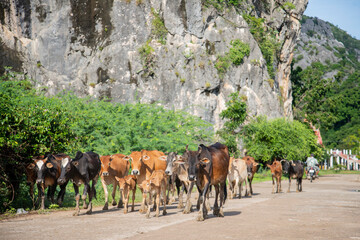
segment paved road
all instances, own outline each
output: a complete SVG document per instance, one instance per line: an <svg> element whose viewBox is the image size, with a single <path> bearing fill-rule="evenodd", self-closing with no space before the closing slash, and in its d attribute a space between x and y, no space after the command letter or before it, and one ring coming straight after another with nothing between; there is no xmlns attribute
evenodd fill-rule
<svg viewBox="0 0 360 240"><path fill-rule="evenodd" d="M212 217L212 213L203 223L195 221L197 211L187 215L182 214L175 204L169 206L168 215L157 218L146 219L144 215L140 215L137 211L126 214L115 208L105 212L96 207L92 216L85 215L82 209L80 217L72 217L72 211L55 212L48 214L34 214L11 219L0 222L0 239L85 239L89 240L96 239L181 239L192 240L205 239L209 240L226 239L360 239L360 175L333 175L321 177L314 182L304 181L302 193L296 193L294 183L290 193L271 194L271 182L254 184L255 195L250 198L227 200L224 210L225 218ZM287 180L283 180L283 190L287 189Z"/></svg>

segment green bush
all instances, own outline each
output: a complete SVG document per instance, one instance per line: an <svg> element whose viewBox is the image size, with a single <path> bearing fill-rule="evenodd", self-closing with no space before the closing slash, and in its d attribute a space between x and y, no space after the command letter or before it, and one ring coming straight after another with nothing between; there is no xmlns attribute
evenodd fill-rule
<svg viewBox="0 0 360 240"><path fill-rule="evenodd" d="M242 132L245 145L249 155L253 156L256 159L265 162L271 161L275 159L301 160L303 161L313 152L319 159L323 153L322 149L317 145L315 136L312 130L302 123L297 121L292 121L281 118L269 120L265 117L258 117L250 122L249 124L244 126Z"/></svg>

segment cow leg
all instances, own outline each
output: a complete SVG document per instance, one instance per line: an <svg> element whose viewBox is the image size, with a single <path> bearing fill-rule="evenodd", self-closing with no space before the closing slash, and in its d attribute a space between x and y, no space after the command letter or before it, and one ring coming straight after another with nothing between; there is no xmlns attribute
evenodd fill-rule
<svg viewBox="0 0 360 240"><path fill-rule="evenodd" d="M275 187L274 176L272 176L272 187L273 185L272 190L272 194L276 193L275 192Z"/></svg>
<svg viewBox="0 0 360 240"><path fill-rule="evenodd" d="M156 206L155 205L154 203L154 207L156 207L155 209L155 216L158 217L159 217L159 212L160 200L161 196L160 192L161 194L161 189L159 189L161 188L157 189L156 196L156 200L153 202L156 202ZM166 193L164 197L165 197L165 198L163 202L166 203Z"/></svg>
<svg viewBox="0 0 360 240"><path fill-rule="evenodd" d="M125 188L121 191L120 189L123 198L124 204L124 214L126 214L128 210L128 203L130 192L128 187L126 185Z"/></svg>
<svg viewBox="0 0 360 240"><path fill-rule="evenodd" d="M166 201L163 201L163 215L166 215L167 214L166 207ZM166 194L166 186L162 186L162 194L165 198Z"/></svg>
<svg viewBox="0 0 360 240"><path fill-rule="evenodd" d="M201 206L196 220L199 221L204 221L207 214L206 203L206 196L208 189L209 191L210 179L208 179L207 183L206 183L201 196L199 196Z"/></svg>
<svg viewBox="0 0 360 240"><path fill-rule="evenodd" d="M234 189L233 184L233 182L228 179L229 185L229 190L230 196L229 194L229 199L233 199L233 194L234 196L233 187Z"/></svg>
<svg viewBox="0 0 360 240"><path fill-rule="evenodd" d="M79 187L75 184L73 184L74 189L75 193L76 206L75 211L73 215L74 216L78 216L80 211L79 206L80 195L79 192Z"/></svg>
<svg viewBox="0 0 360 240"><path fill-rule="evenodd" d="M287 192L289 193L290 191L291 181L291 177L289 175L289 183Z"/></svg>
<svg viewBox="0 0 360 240"><path fill-rule="evenodd" d="M105 203L103 207L103 210L108 210L108 191L107 186L104 179L101 177L101 181L104 192L105 198Z"/></svg>
<svg viewBox="0 0 360 240"><path fill-rule="evenodd" d="M250 194L249 196L252 196L253 195L252 184L253 177L250 179L249 180Z"/></svg>
<svg viewBox="0 0 360 240"><path fill-rule="evenodd" d="M241 198L242 184L241 180L238 184L239 198L240 200ZM221 192L220 191L220 193L221 193Z"/></svg>
<svg viewBox="0 0 360 240"><path fill-rule="evenodd" d="M59 206L61 206L63 201L66 189L67 184L62 184L64 185L60 185L60 191L57 198L57 202Z"/></svg>
<svg viewBox="0 0 360 240"><path fill-rule="evenodd" d="M188 213L192 212L192 206L191 201L190 197L191 199L191 194L194 184L194 182L190 182L189 189L188 187L187 197L186 204L185 208L183 212L184 214L188 214Z"/></svg>
<svg viewBox="0 0 360 240"><path fill-rule="evenodd" d="M85 213L87 214L91 214L92 212L92 198L94 197L96 189L95 191L95 186L96 182L93 178L92 183L92 185L90 190L89 193L89 202L88 207L89 205L89 210Z"/></svg>
<svg viewBox="0 0 360 240"><path fill-rule="evenodd" d="M50 199L51 204L55 204L55 196L54 198L55 195L57 184L56 182L54 185L49 188L51 188L51 192Z"/></svg>
<svg viewBox="0 0 360 240"><path fill-rule="evenodd" d="M198 187L198 191L197 206L196 207L198 211L200 208L201 202L201 198L202 192Z"/></svg>
<svg viewBox="0 0 360 240"><path fill-rule="evenodd" d="M133 195L132 193L132 206L131 210L133 213L134 209L134 202L135 198L136 188L133 190L132 191Z"/></svg>
<svg viewBox="0 0 360 240"><path fill-rule="evenodd" d="M246 176L244 182L245 180L245 190L246 188L245 192L245 196L249 196L249 189L247 188L249 188L248 184L249 186L248 179Z"/></svg>
<svg viewBox="0 0 360 240"><path fill-rule="evenodd" d="M89 181L86 181L84 184L84 188L82 197L83 203L83 209L87 209L88 207L87 203L86 202L87 195L90 187L89 185Z"/></svg>
<svg viewBox="0 0 360 240"><path fill-rule="evenodd" d="M143 191L140 187L142 194L142 201L139 211L140 213L144 213L146 212L145 205L146 203L147 205L147 194L143 192Z"/></svg>
<svg viewBox="0 0 360 240"><path fill-rule="evenodd" d="M45 195L44 190L45 192L44 185L44 184L39 183L38 185L37 183L38 191L38 199L40 199L41 203L40 209L43 210L45 209L45 205L44 203L45 199ZM50 189L50 187L48 190L49 193Z"/></svg>
<svg viewBox="0 0 360 240"><path fill-rule="evenodd" d="M176 185L175 187L176 176L173 175L171 178L172 178L172 180L170 184L169 183L169 188L171 192L171 197L169 201L169 204L171 204L175 202L175 191Z"/></svg>
<svg viewBox="0 0 360 240"><path fill-rule="evenodd" d="M184 207L183 202L183 196L184 190L187 186L186 187L185 182L180 190L180 192L178 196L178 204L177 208L178 208L180 209Z"/></svg>
<svg viewBox="0 0 360 240"><path fill-rule="evenodd" d="M215 192L215 197L213 211L213 215L218 216L219 216L219 208L218 204L219 190L219 186L217 183L215 186L214 184Z"/></svg>
<svg viewBox="0 0 360 240"><path fill-rule="evenodd" d="M279 192L282 192L281 183L281 176L280 174L279 181Z"/></svg>
<svg viewBox="0 0 360 240"><path fill-rule="evenodd" d="M113 185L112 197L113 201L112 202L112 206L116 206L117 204L116 200L115 199L116 191L118 186L119 185L115 183L117 183L116 180L114 180ZM119 203L118 208L120 208L120 201L119 199ZM121 191L120 193L120 200L121 198L122 199L121 195ZM122 203L121 204L122 206Z"/></svg>
<svg viewBox="0 0 360 240"><path fill-rule="evenodd" d="M32 200L33 208L35 208L35 203L34 188L34 184L32 183L30 183L30 184L29 188L30 186L29 193Z"/></svg>
<svg viewBox="0 0 360 240"><path fill-rule="evenodd" d="M302 178L303 177L299 178L299 192L302 192Z"/></svg>
<svg viewBox="0 0 360 240"><path fill-rule="evenodd" d="M146 194L143 194L143 200L145 197L145 203L147 208L146 209L146 218L150 218L151 207L150 206L151 204L147 201L146 200ZM151 191L149 194L149 199L151 195ZM145 208L144 211L145 213Z"/></svg>
<svg viewBox="0 0 360 240"><path fill-rule="evenodd" d="M224 191L226 191L226 182L220 184L220 207L218 215L220 217L224 217L223 209L224 199L224 193L225 195ZM241 184L240 182L239 197L240 199L241 197Z"/></svg>

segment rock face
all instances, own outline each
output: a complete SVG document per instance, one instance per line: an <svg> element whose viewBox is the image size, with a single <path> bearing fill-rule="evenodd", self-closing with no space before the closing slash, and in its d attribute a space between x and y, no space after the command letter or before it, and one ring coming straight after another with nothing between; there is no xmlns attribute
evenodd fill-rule
<svg viewBox="0 0 360 240"><path fill-rule="evenodd" d="M133 102L152 103L157 102L169 109L182 109L215 124L215 130L223 124L218 114L224 109L230 93L237 91L246 99L250 115L255 116L263 114L271 118L285 116L292 117L291 102L290 66L296 40L300 32L300 20L307 4L307 0L283 1L279 0L255 1L241 1L241 9L255 16L264 18L267 26L277 30L277 40L282 43L278 59L275 63L277 70L275 75L274 84L270 84L266 63L258 44L250 32L249 27L237 8L226 6L222 9L217 9L198 0L71 0L67 1L45 0L5 0L0 3L0 23L1 57L0 61L3 66L13 66L18 70L23 71L36 81L36 86L47 86L48 94L55 94L63 90L75 92L79 96L91 95L100 99L106 97L115 102ZM235 38L250 45L250 53L239 66L232 65L223 76L219 76L215 64L219 56L229 51L230 43ZM290 9L283 6L290 3L295 7ZM165 34L161 31L164 26Z"/></svg>

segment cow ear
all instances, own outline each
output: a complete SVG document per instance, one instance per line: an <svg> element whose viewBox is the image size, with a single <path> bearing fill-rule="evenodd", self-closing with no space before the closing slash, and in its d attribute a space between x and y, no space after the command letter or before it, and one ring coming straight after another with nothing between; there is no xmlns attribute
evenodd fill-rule
<svg viewBox="0 0 360 240"><path fill-rule="evenodd" d="M210 161L208 158L204 158L199 161L203 164L207 164L211 162Z"/></svg>
<svg viewBox="0 0 360 240"><path fill-rule="evenodd" d="M252 166L257 166L259 164L256 162L252 164L254 165Z"/></svg>
<svg viewBox="0 0 360 240"><path fill-rule="evenodd" d="M127 161L128 161L132 158L129 156L125 156L123 159Z"/></svg>
<svg viewBox="0 0 360 240"><path fill-rule="evenodd" d="M120 178L116 176L115 177L116 181L119 182L120 180Z"/></svg>
<svg viewBox="0 0 360 240"><path fill-rule="evenodd" d="M185 159L180 155L177 155L176 159L182 161Z"/></svg>
<svg viewBox="0 0 360 240"><path fill-rule="evenodd" d="M47 163L46 166L48 168L53 168L53 164L51 163Z"/></svg>
<svg viewBox="0 0 360 240"><path fill-rule="evenodd" d="M161 156L160 155L159 160L163 161L167 161L167 156Z"/></svg>
<svg viewBox="0 0 360 240"><path fill-rule="evenodd" d="M32 163L27 166L28 170L29 168L30 170L35 168L35 164L33 163Z"/></svg>
<svg viewBox="0 0 360 240"><path fill-rule="evenodd" d="M150 159L151 158L147 155L145 155L141 158L145 161L146 161Z"/></svg>
<svg viewBox="0 0 360 240"><path fill-rule="evenodd" d="M185 164L185 161L181 160L177 160L172 163L179 164Z"/></svg>
<svg viewBox="0 0 360 240"><path fill-rule="evenodd" d="M80 151L79 150L76 154L75 159L80 159L83 155L84 154Z"/></svg>
<svg viewBox="0 0 360 240"><path fill-rule="evenodd" d="M73 161L71 162L74 166L78 166L79 164L79 162L77 161Z"/></svg>
<svg viewBox="0 0 360 240"><path fill-rule="evenodd" d="M272 168L271 167L268 163L267 166L268 168Z"/></svg>

